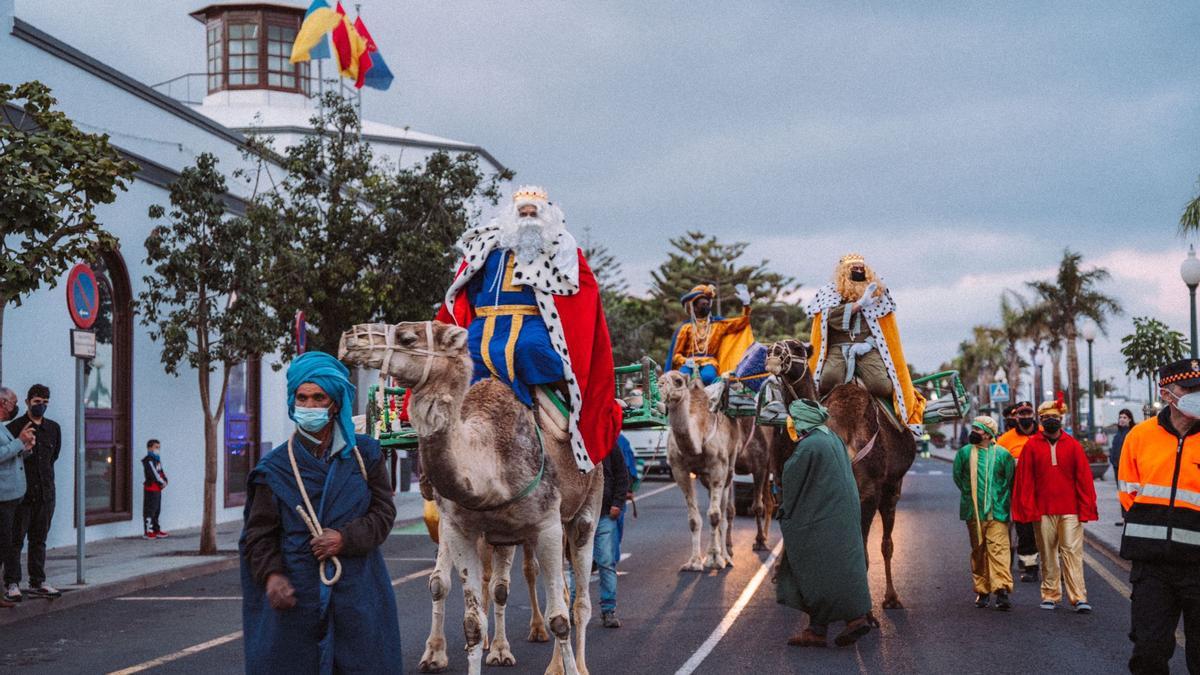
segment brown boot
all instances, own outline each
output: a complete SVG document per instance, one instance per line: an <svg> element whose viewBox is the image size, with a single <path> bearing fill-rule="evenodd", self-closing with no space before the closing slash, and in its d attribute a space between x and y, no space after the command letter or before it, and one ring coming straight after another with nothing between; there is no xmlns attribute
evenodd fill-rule
<svg viewBox="0 0 1200 675"><path fill-rule="evenodd" d="M818 647L823 648L828 646L826 636L815 632L810 628L805 628L801 633L788 639L787 643L789 646L812 647Z"/></svg>
<svg viewBox="0 0 1200 675"><path fill-rule="evenodd" d="M860 638L866 635L871 629L867 616L864 615L847 623L844 629L835 639L835 644L840 647L844 647L852 645Z"/></svg>

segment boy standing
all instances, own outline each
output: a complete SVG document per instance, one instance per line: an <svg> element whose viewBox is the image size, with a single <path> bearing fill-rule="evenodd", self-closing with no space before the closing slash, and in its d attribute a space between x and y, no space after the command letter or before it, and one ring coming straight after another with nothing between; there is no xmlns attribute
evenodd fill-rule
<svg viewBox="0 0 1200 675"><path fill-rule="evenodd" d="M144 530L143 538L148 539L165 538L170 535L161 529L159 522L162 490L169 483L162 466L160 455L160 442L156 439L152 439L147 442L147 454L141 461L144 473L144 500L143 504Z"/></svg>

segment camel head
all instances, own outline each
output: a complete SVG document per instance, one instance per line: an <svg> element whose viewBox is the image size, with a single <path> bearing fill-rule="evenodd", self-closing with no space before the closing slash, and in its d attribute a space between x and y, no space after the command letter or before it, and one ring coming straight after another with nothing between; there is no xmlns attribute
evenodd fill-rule
<svg viewBox="0 0 1200 675"><path fill-rule="evenodd" d="M380 370L384 374L395 378L399 386L409 388L422 386L432 375L436 376L445 369L447 360L469 367L469 355L467 347L467 330L432 320L432 322L403 322L395 325L383 324L359 324L343 334L339 344L339 359L351 364Z"/></svg>
<svg viewBox="0 0 1200 675"><path fill-rule="evenodd" d="M817 398L817 390L809 363L813 352L811 343L789 339L772 344L768 351L767 370L779 378L794 395L806 398Z"/></svg>
<svg viewBox="0 0 1200 675"><path fill-rule="evenodd" d="M668 406L677 404L684 400L690 388L704 388L699 379L690 378L678 370L673 370L665 373L658 379L658 386L664 401Z"/></svg>

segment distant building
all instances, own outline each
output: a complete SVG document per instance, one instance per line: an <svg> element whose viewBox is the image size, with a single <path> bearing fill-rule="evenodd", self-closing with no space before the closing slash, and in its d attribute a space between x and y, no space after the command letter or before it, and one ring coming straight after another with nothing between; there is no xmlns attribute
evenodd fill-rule
<svg viewBox="0 0 1200 675"><path fill-rule="evenodd" d="M86 512L89 540L141 534L140 474L134 469L149 437L162 440L164 462L172 480L165 502L162 525L166 530L199 526L202 511L203 423L194 371L174 378L163 373L159 347L133 315L131 301L144 287L144 241L151 227L147 207L168 202L168 185L203 152L215 154L226 173L244 165L245 132L256 126L285 145L305 135L312 111L313 75L307 64L292 65L287 58L305 8L283 3L233 3L210 5L193 13L208 33L206 73L178 78L154 89L16 18L13 0L0 0L0 53L4 82L17 83L37 79L50 86L62 109L85 131L107 133L124 155L141 166L131 187L112 204L98 208L98 218L119 241L119 249L93 265L101 278L102 307L100 345L88 379L85 438ZM62 286L23 297L21 307L7 307L3 337L4 383L22 395L34 382L49 385L53 398L47 415L63 424L64 451L57 464L58 504L49 544L54 547L74 542L74 441L73 425L74 365L68 351L69 322ZM218 522L241 519L246 475L262 452L285 439L291 428L284 415L284 376L256 360L237 366L231 374L218 461ZM500 162L478 146L367 120L363 133L380 155L409 167L439 149L476 153L486 174L501 171ZM228 200L234 212L241 210L249 196L237 181L230 181ZM182 92L193 83L196 100Z"/></svg>

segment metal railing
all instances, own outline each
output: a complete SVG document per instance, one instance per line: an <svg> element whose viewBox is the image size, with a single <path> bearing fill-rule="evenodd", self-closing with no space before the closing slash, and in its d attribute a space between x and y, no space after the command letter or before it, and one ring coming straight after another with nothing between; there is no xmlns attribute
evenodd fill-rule
<svg viewBox="0 0 1200 675"><path fill-rule="evenodd" d="M237 89L231 90L225 87L220 88L211 92L208 87L208 73L194 72L180 75L152 85L151 88L158 92L187 104L199 105L208 94L227 91L237 91L246 89ZM302 93L310 98L317 98L320 88L317 76L310 75L298 77L301 87ZM326 88L331 88L337 85L336 81L326 78ZM270 91L277 91L264 85L260 88Z"/></svg>

